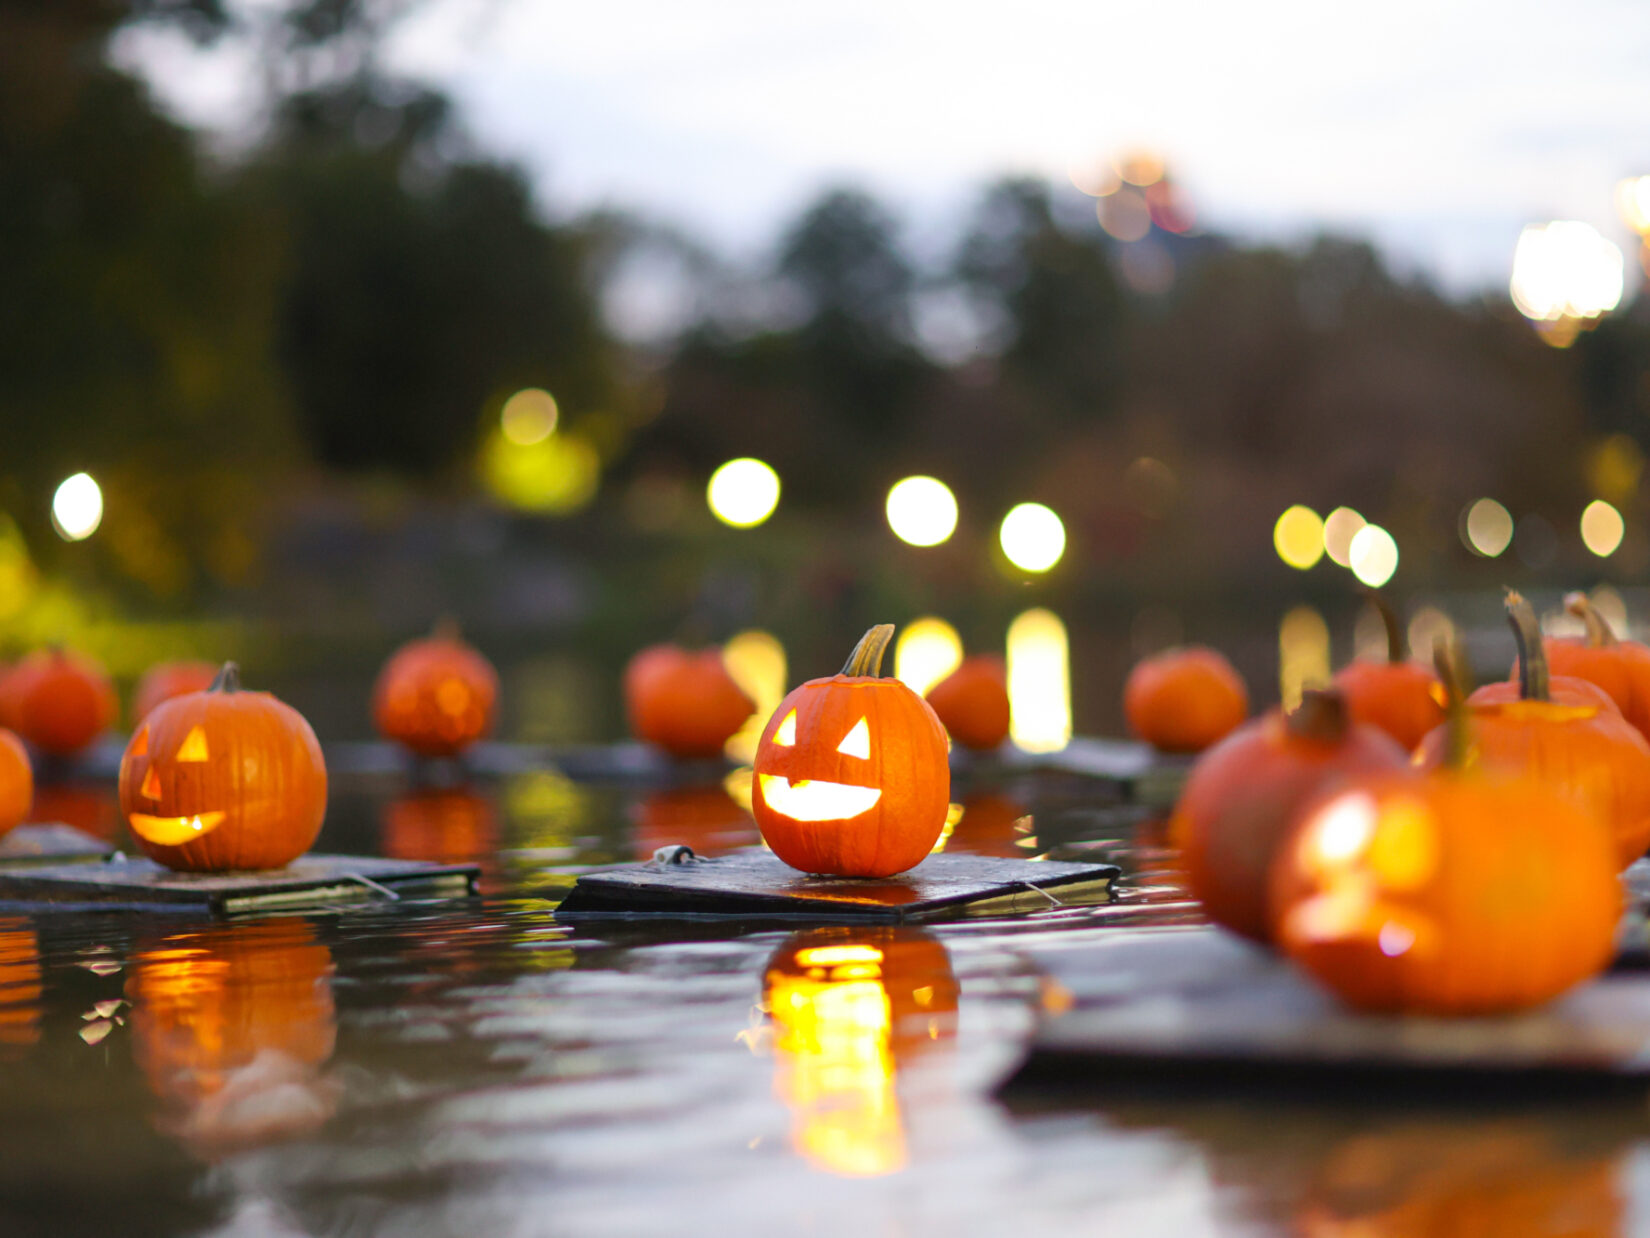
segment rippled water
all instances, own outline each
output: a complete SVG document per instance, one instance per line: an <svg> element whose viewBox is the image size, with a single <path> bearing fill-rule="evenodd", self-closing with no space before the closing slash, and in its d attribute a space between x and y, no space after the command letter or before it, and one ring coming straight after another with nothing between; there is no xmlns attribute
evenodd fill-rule
<svg viewBox="0 0 1650 1238"><path fill-rule="evenodd" d="M1047 777L969 791L948 847L982 853L1106 857L1125 865L1123 906L909 930L746 931L731 926L558 925L553 906L582 868L637 858L675 840L712 852L754 840L749 818L717 787L649 793L583 786L544 772L469 791L406 792L396 781L337 786L322 849L443 860L480 859L486 874L483 898L218 924L122 915L0 917L0 1235L268 1235L1027 1234L1585 1235L1645 1232L1650 1152L1643 1101L1463 1110L1130 1089L1014 1108L994 1096L1031 1026L1040 986L1020 948L1042 935L1123 931L1192 915L1163 873L1153 825L1088 785Z"/></svg>

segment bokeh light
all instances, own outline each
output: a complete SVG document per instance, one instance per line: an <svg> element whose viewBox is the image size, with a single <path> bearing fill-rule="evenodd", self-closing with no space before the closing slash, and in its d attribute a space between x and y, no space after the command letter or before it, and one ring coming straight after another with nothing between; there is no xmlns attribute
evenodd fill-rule
<svg viewBox="0 0 1650 1238"><path fill-rule="evenodd" d="M481 465L484 483L494 496L517 510L544 515L569 515L583 509L594 499L600 483L600 458L594 446L578 434L557 434L526 444L510 440L501 425L484 443Z"/></svg>
<svg viewBox="0 0 1650 1238"><path fill-rule="evenodd" d="M1150 231L1152 223L1150 210L1145 197L1138 189L1131 186L1124 186L1098 199L1096 213L1101 227L1114 239L1124 242L1134 242L1143 239Z"/></svg>
<svg viewBox="0 0 1650 1238"><path fill-rule="evenodd" d="M1055 512L1042 504L1028 502L1017 505L1007 513L1000 527L1000 544L1006 556L1016 567L1029 572L1043 572L1052 568L1063 555L1066 539L1063 523Z"/></svg>
<svg viewBox="0 0 1650 1238"><path fill-rule="evenodd" d="M887 520L894 533L903 541L914 546L925 547L937 545L947 540L956 528L958 517L958 505L950 488L936 478L925 476L912 476L897 482L889 491L886 503Z"/></svg>
<svg viewBox="0 0 1650 1238"><path fill-rule="evenodd" d="M1590 502L1584 510L1580 519L1580 528L1582 539L1587 549L1597 557L1608 557L1620 547L1625 531L1625 523L1619 511L1612 505L1601 499Z"/></svg>
<svg viewBox="0 0 1650 1238"><path fill-rule="evenodd" d="M1027 752L1049 752L1061 750L1069 743L1072 735L1067 631L1062 621L1049 610L1038 608L1021 613L1010 625L1007 635L1007 677L1011 711L1010 735L1014 744Z"/></svg>
<svg viewBox="0 0 1650 1238"><path fill-rule="evenodd" d="M1593 319L1617 307L1623 295L1625 263L1621 250L1589 224L1577 221L1557 221L1543 225L1528 225L1521 234L1514 255L1510 292L1517 309L1526 317L1539 322L1555 323L1565 319Z"/></svg>
<svg viewBox="0 0 1650 1238"><path fill-rule="evenodd" d="M754 527L764 522L776 508L780 495L780 480L776 472L763 461L747 457L730 460L718 467L712 475L707 488L707 497L711 512L724 523L739 528Z"/></svg>
<svg viewBox="0 0 1650 1238"><path fill-rule="evenodd" d="M963 656L962 642L955 628L941 617L924 617L912 621L901 630L895 644L895 676L919 695L925 695L929 689L956 668Z"/></svg>
<svg viewBox="0 0 1650 1238"><path fill-rule="evenodd" d="M517 392L506 401L500 415L501 430L506 438L519 446L530 446L546 439L556 430L560 411L555 400L547 391L535 387Z"/></svg>
<svg viewBox="0 0 1650 1238"><path fill-rule="evenodd" d="M1506 507L1492 498L1484 497L1474 501L1463 510L1460 533L1464 544L1474 553L1483 557L1494 558L1502 554L1512 542L1515 529L1514 520Z"/></svg>
<svg viewBox="0 0 1650 1238"><path fill-rule="evenodd" d="M768 719L785 694L787 679L787 657L783 644L771 633L759 629L737 633L722 646L723 663L732 679L755 702L755 710L738 732L726 742L725 751L732 760L748 763L753 760L760 735Z"/></svg>
<svg viewBox="0 0 1650 1238"><path fill-rule="evenodd" d="M1641 176L1622 180L1617 184L1615 195L1617 207L1623 221L1635 232L1641 235L1650 234L1650 176Z"/></svg>
<svg viewBox="0 0 1650 1238"><path fill-rule="evenodd" d="M1301 570L1309 569L1317 563L1324 553L1324 521L1312 508L1297 504L1284 511L1275 524L1273 534L1274 546L1279 557L1288 566Z"/></svg>
<svg viewBox="0 0 1650 1238"><path fill-rule="evenodd" d="M1362 515L1349 507L1342 506L1334 509L1324 521L1323 530L1324 549L1329 558L1338 565L1344 567L1351 567L1351 544L1356 535L1367 523Z"/></svg>
<svg viewBox="0 0 1650 1238"><path fill-rule="evenodd" d="M53 525L60 536L69 541L79 541L89 537L98 529L103 516L104 506L102 492L96 481L88 473L82 472L68 477L57 487L52 500L51 511Z"/></svg>
<svg viewBox="0 0 1650 1238"><path fill-rule="evenodd" d="M1299 705L1304 688L1325 684L1330 680L1330 634L1328 626L1321 613L1311 606L1300 606L1288 611L1280 625L1279 636L1280 696L1284 709L1292 709Z"/></svg>
<svg viewBox="0 0 1650 1238"><path fill-rule="evenodd" d="M1445 612L1433 606L1423 606L1412 615L1406 631L1410 657L1427 665L1432 665L1439 640L1453 639L1456 634L1455 624Z"/></svg>
<svg viewBox="0 0 1650 1238"><path fill-rule="evenodd" d="M0 513L0 621L8 620L23 610L34 594L38 577L26 544L14 521L4 513Z"/></svg>
<svg viewBox="0 0 1650 1238"><path fill-rule="evenodd" d="M1352 539L1349 556L1351 570L1360 582L1371 588L1380 587L1390 580L1398 566L1399 554L1396 542L1386 530L1375 524L1367 524Z"/></svg>

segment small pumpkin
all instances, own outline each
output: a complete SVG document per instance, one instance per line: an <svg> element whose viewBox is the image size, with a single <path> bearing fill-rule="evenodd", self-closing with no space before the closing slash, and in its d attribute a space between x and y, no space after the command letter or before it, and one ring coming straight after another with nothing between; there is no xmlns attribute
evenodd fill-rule
<svg viewBox="0 0 1650 1238"><path fill-rule="evenodd" d="M1384 626L1387 642L1386 661L1355 660L1333 676L1333 684L1344 694L1352 721L1374 725L1388 734L1407 750L1411 750L1444 719L1444 690L1432 668L1409 660L1404 632L1393 609L1377 592L1370 595Z"/></svg>
<svg viewBox="0 0 1650 1238"><path fill-rule="evenodd" d="M5 834L28 818L34 795L32 768L27 751L21 741L10 730L0 729L0 835Z"/></svg>
<svg viewBox="0 0 1650 1238"><path fill-rule="evenodd" d="M978 750L995 750L1007 739L1010 727L1010 706L1006 682L1006 666L1003 658L995 655L974 655L963 659L957 667L928 691L926 699L952 738L967 748Z"/></svg>
<svg viewBox="0 0 1650 1238"><path fill-rule="evenodd" d="M868 877L886 877L913 867L929 854L943 830L949 802L950 776L944 729L929 704L898 679L880 677L881 660L895 628L885 623L866 632L839 675L805 682L784 698L763 729L754 761L752 810L765 841L781 860L803 872Z"/></svg>
<svg viewBox="0 0 1650 1238"><path fill-rule="evenodd" d="M155 861L176 870L209 872L280 868L306 852L318 835L327 807L327 778L321 750L310 726L298 712L268 693L240 691L238 667L227 662L209 690L165 701L137 728L121 761L119 781L121 807L140 846Z"/></svg>
<svg viewBox="0 0 1650 1238"><path fill-rule="evenodd" d="M699 856L716 856L761 841L752 814L735 801L721 785L675 787L651 792L638 802L633 817L632 851L637 860L649 860L658 848L675 844L686 844Z"/></svg>
<svg viewBox="0 0 1650 1238"><path fill-rule="evenodd" d="M387 857L447 864L464 863L491 856L498 844L497 814L491 799L468 788L422 789L395 797L386 804L383 817L382 850Z"/></svg>
<svg viewBox="0 0 1650 1238"><path fill-rule="evenodd" d="M94 659L58 647L29 653L6 678L7 712L14 730L41 752L58 757L72 757L89 746L113 724L117 711L117 697L106 673Z"/></svg>
<svg viewBox="0 0 1650 1238"><path fill-rule="evenodd" d="M675 645L656 645L636 653L625 671L623 688L632 733L680 758L702 758L720 756L726 743L755 711L755 703L737 684L727 670L718 646L691 653Z"/></svg>
<svg viewBox="0 0 1650 1238"><path fill-rule="evenodd" d="M1248 693L1242 678L1223 655L1208 647L1194 646L1171 650L1140 660L1131 671L1125 684L1123 709L1132 732L1161 751L1175 753L1199 752L1223 738L1241 724L1248 715Z"/></svg>
<svg viewBox="0 0 1650 1238"><path fill-rule="evenodd" d="M181 660L160 663L151 667L140 677L133 693L130 710L131 725L136 726L159 704L174 697L205 690L215 679L219 667L210 662L195 660Z"/></svg>
<svg viewBox="0 0 1650 1238"><path fill-rule="evenodd" d="M398 648L384 664L374 687L372 707L375 727L384 738L398 742L420 757L448 757L463 751L492 730L498 692L498 677L490 661L462 639L455 623L443 620L428 637L412 641Z"/></svg>
<svg viewBox="0 0 1650 1238"><path fill-rule="evenodd" d="M1598 704L1561 704L1552 699L1539 628L1532 608L1515 592L1508 591L1507 612L1519 651L1520 700L1487 703L1477 692L1468 700L1469 738L1463 764L1524 771L1580 801L1610 824L1617 849L1618 867L1625 868L1650 848L1650 743L1613 708ZM1435 767L1446 763L1450 738L1446 727L1429 734L1416 751L1419 765ZM1580 689L1573 689L1570 699L1582 699Z"/></svg>
<svg viewBox="0 0 1650 1238"><path fill-rule="evenodd" d="M1467 718L1457 708L1451 726L1450 764L1423 774L1387 774L1356 780L1305 810L1301 823L1279 849L1272 876L1273 935L1287 955L1349 1005L1371 1011L1456 1015L1508 1012L1545 1002L1604 969L1612 957L1622 897L1613 842L1607 825L1587 807L1529 774L1459 766L1469 741Z"/></svg>
<svg viewBox="0 0 1650 1238"><path fill-rule="evenodd" d="M1306 690L1299 707L1286 715L1275 709L1241 727L1197 759L1176 807L1169 827L1185 884L1213 921L1254 940L1269 944L1272 935L1267 905L1270 869L1277 848L1292 826L1301 807L1335 781L1373 772L1403 770L1407 755L1389 735L1372 726L1354 723L1340 691Z"/></svg>
<svg viewBox="0 0 1650 1238"><path fill-rule="evenodd" d="M1566 610L1584 621L1586 631L1583 637L1549 637L1542 642L1552 675L1578 678L1596 684L1609 694L1629 722L1650 740L1650 648L1637 642L1619 640L1608 622L1582 593L1574 592L1565 597Z"/></svg>

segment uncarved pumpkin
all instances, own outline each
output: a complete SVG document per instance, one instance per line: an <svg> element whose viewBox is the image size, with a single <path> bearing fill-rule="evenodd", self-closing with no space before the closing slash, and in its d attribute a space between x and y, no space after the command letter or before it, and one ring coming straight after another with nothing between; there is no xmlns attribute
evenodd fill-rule
<svg viewBox="0 0 1650 1238"><path fill-rule="evenodd" d="M1567 610L1582 619L1587 629L1582 637L1549 637L1542 643L1553 675L1583 679L1596 684L1611 696L1628 721L1650 740L1650 649L1637 642L1620 640L1605 619L1582 593L1571 593L1565 598Z"/></svg>
<svg viewBox="0 0 1650 1238"><path fill-rule="evenodd" d="M719 646L693 652L668 644L649 647L636 654L627 667L622 684L631 728L634 735L679 758L703 758L720 756L726 743L755 711L755 703L736 683L724 664Z"/></svg>
<svg viewBox="0 0 1650 1238"><path fill-rule="evenodd" d="M928 855L943 830L949 802L950 776L944 729L931 707L899 679L879 677L882 655L893 635L893 625L878 625L864 636L839 675L805 682L785 697L764 728L755 756L752 809L766 843L782 861L805 872L882 878L911 868Z"/></svg>
<svg viewBox="0 0 1650 1238"><path fill-rule="evenodd" d="M428 637L406 643L387 660L374 686L373 715L378 733L423 757L451 756L464 750L492 730L498 692L498 677L491 663L476 649L461 639L455 624L443 623Z"/></svg>
<svg viewBox="0 0 1650 1238"><path fill-rule="evenodd" d="M42 753L59 757L72 757L85 749L109 728L117 714L117 698L107 675L94 659L59 648L32 652L6 677L7 710L13 729Z"/></svg>
<svg viewBox="0 0 1650 1238"><path fill-rule="evenodd" d="M1242 679L1223 654L1207 647L1195 646L1166 651L1141 660L1131 671L1124 687L1124 711L1132 732L1161 751L1179 753L1199 752L1215 743L1239 726L1248 715L1248 692Z"/></svg>
<svg viewBox="0 0 1650 1238"><path fill-rule="evenodd" d="M138 725L159 704L174 697L205 690L215 679L219 667L209 661L181 660L156 664L143 673L134 690L131 703L130 716L133 726Z"/></svg>
<svg viewBox="0 0 1650 1238"><path fill-rule="evenodd" d="M165 701L137 728L123 756L119 779L121 807L141 848L154 860L173 869L205 872L280 868L306 852L320 831L327 803L327 777L320 747L310 726L297 711L267 693L240 691L236 666L230 662L209 690Z"/></svg>
<svg viewBox="0 0 1650 1238"><path fill-rule="evenodd" d="M947 676L934 685L925 698L956 743L975 750L994 750L1008 738L1011 719L1004 658L994 655L983 654L967 657Z"/></svg>
<svg viewBox="0 0 1650 1238"><path fill-rule="evenodd" d="M1372 600L1382 620L1387 640L1387 658L1383 661L1356 659L1333 677L1333 685L1343 693L1352 721L1376 726L1410 751L1444 719L1444 690L1433 668L1409 660L1404 632L1393 609L1376 593Z"/></svg>
<svg viewBox="0 0 1650 1238"><path fill-rule="evenodd" d="M4 834L28 818L34 792L32 768L27 751L21 741L10 730L0 729L0 835Z"/></svg>

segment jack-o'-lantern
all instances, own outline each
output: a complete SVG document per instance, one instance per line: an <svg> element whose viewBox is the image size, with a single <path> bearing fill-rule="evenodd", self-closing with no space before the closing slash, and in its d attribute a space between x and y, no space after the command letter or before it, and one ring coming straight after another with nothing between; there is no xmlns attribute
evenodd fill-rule
<svg viewBox="0 0 1650 1238"><path fill-rule="evenodd" d="M765 727L755 756L752 809L766 843L782 861L803 872L880 878L910 869L928 855L942 833L949 803L949 767L944 729L929 704L898 679L880 677L881 659L895 629L881 624L865 634L839 675L806 682L784 698Z"/></svg>
<svg viewBox="0 0 1650 1238"><path fill-rule="evenodd" d="M327 778L321 750L312 729L298 712L268 693L240 691L237 666L228 662L209 690L164 702L137 728L122 759L119 780L121 807L140 846L156 862L183 871L257 870L282 867L304 853L318 836L327 806Z"/></svg>
<svg viewBox="0 0 1650 1238"><path fill-rule="evenodd" d="M983 654L967 657L948 675L933 686L925 697L953 739L965 747L977 750L995 750L1006 740L1010 731L1011 713L1006 683L1006 666L1003 657Z"/></svg>
<svg viewBox="0 0 1650 1238"><path fill-rule="evenodd" d="M32 823L65 825L102 842L120 844L124 831L117 789L104 783L52 782L37 784L28 819Z"/></svg>
<svg viewBox="0 0 1650 1238"><path fill-rule="evenodd" d="M686 844L699 856L715 856L759 842L760 836L751 813L736 802L720 784L704 786L677 787L649 793L638 802L634 813L633 852L637 860L649 860L658 848L675 844Z"/></svg>
<svg viewBox="0 0 1650 1238"><path fill-rule="evenodd" d="M9 730L0 729L0 836L9 831L27 818L34 793L32 767L26 750L20 740Z"/></svg>
<svg viewBox="0 0 1650 1238"><path fill-rule="evenodd" d="M497 814L492 799L467 787L418 790L389 800L384 809L382 843L384 855L394 858L448 864L464 863L491 856L498 844Z"/></svg>
<svg viewBox="0 0 1650 1238"><path fill-rule="evenodd" d="M81 752L108 729L117 714L117 698L105 670L91 658L56 647L30 653L7 675L6 692L9 725L38 750L52 757L71 757Z"/></svg>
<svg viewBox="0 0 1650 1238"><path fill-rule="evenodd" d="M1199 752L1212 745L1239 726L1248 715L1248 694L1244 682L1230 662L1218 651L1205 647L1195 646L1168 650L1141 660L1133 667L1125 683L1124 710L1132 733L1161 751L1175 753Z"/></svg>
<svg viewBox="0 0 1650 1238"><path fill-rule="evenodd" d="M0 1060L18 1056L38 1042L40 1035L42 984L39 945L35 931L24 918L0 916Z"/></svg>
<svg viewBox="0 0 1650 1238"><path fill-rule="evenodd" d="M140 724L156 706L171 698L207 689L216 677L218 667L210 662L195 660L182 660L156 664L145 671L138 681L131 700L130 717L134 727Z"/></svg>
<svg viewBox="0 0 1650 1238"><path fill-rule="evenodd" d="M392 654L380 673L373 692L373 716L378 733L423 757L454 756L491 731L498 690L498 677L491 663L478 651L461 639L456 624L443 620L428 638L411 641Z"/></svg>
<svg viewBox="0 0 1650 1238"><path fill-rule="evenodd" d="M988 856L1025 858L1031 849L1019 845L1032 839L1032 820L1023 804L1002 792L991 790L975 790L964 796L961 805L962 811L947 840L946 852Z"/></svg>
<svg viewBox="0 0 1650 1238"><path fill-rule="evenodd" d="M959 988L944 945L922 930L827 928L800 933L787 940L766 965L763 1002L772 1021L776 1092L793 1113L793 1147L813 1165L839 1175L865 1177L895 1172L907 1162L906 1133L896 1086L899 1072L938 1046L949 1046L954 1039Z"/></svg>
<svg viewBox="0 0 1650 1238"><path fill-rule="evenodd" d="M332 1113L336 1093L318 1071L333 1053L336 1033L331 954L302 919L276 918L248 924L209 927L141 945L130 960L125 994L130 1006L134 1058L164 1108L158 1124L205 1156L306 1133L323 1123Z"/></svg>
<svg viewBox="0 0 1650 1238"><path fill-rule="evenodd" d="M757 706L727 670L719 646L693 652L668 644L648 647L634 655L624 673L623 688L630 728L637 737L681 758L720 757L727 741L745 724Z"/></svg>

